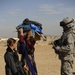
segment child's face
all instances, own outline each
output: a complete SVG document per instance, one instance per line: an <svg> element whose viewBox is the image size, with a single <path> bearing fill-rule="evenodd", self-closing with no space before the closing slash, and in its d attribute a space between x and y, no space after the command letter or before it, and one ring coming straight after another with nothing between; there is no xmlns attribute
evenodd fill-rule
<svg viewBox="0 0 75 75"><path fill-rule="evenodd" d="M13 45L13 49L16 49L17 45L17 43L14 43Z"/></svg>

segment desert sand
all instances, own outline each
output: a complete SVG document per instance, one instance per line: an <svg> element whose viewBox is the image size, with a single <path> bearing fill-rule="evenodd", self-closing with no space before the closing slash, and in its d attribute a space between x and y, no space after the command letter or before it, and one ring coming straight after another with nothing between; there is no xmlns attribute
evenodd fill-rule
<svg viewBox="0 0 75 75"><path fill-rule="evenodd" d="M38 71L38 75L60 75L60 69L61 63L58 57L58 54L57 56L52 48L52 45L49 45L48 42L44 41L42 41L37 43L36 42L35 49L36 47L35 54L35 59L37 66ZM4 58L4 54L6 50L6 46L2 45L0 45L0 75L5 75L5 65ZM75 71L75 62L73 66L73 68L74 66L73 71Z"/></svg>

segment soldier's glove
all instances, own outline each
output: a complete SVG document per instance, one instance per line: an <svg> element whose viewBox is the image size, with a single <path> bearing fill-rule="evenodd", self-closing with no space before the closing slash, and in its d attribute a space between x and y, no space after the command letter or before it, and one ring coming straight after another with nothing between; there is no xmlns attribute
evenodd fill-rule
<svg viewBox="0 0 75 75"><path fill-rule="evenodd" d="M56 54L59 54L60 52L60 47L58 46L55 47L55 45L53 48Z"/></svg>
<svg viewBox="0 0 75 75"><path fill-rule="evenodd" d="M59 48L61 47L57 46L54 48L58 51L61 49Z"/></svg>

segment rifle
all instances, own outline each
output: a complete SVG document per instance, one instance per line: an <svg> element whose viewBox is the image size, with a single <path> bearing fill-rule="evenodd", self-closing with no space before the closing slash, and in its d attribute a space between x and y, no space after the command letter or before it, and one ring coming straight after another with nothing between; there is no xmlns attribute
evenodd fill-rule
<svg viewBox="0 0 75 75"><path fill-rule="evenodd" d="M58 50L57 51L55 47L59 46L60 48L62 44L60 39L56 39L58 40L55 40L52 44L53 47L52 47L54 50L56 54L60 54L60 52Z"/></svg>

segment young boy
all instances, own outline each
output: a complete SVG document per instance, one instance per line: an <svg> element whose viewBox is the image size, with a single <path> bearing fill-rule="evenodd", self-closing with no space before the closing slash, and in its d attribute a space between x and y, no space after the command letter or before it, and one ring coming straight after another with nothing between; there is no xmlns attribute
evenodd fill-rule
<svg viewBox="0 0 75 75"><path fill-rule="evenodd" d="M16 40L12 38L9 38L7 41L7 47L6 52L4 56L5 62L6 63L5 70L6 75L25 75L25 74L22 67L20 61L19 63L19 59L16 49L15 51L16 45Z"/></svg>

